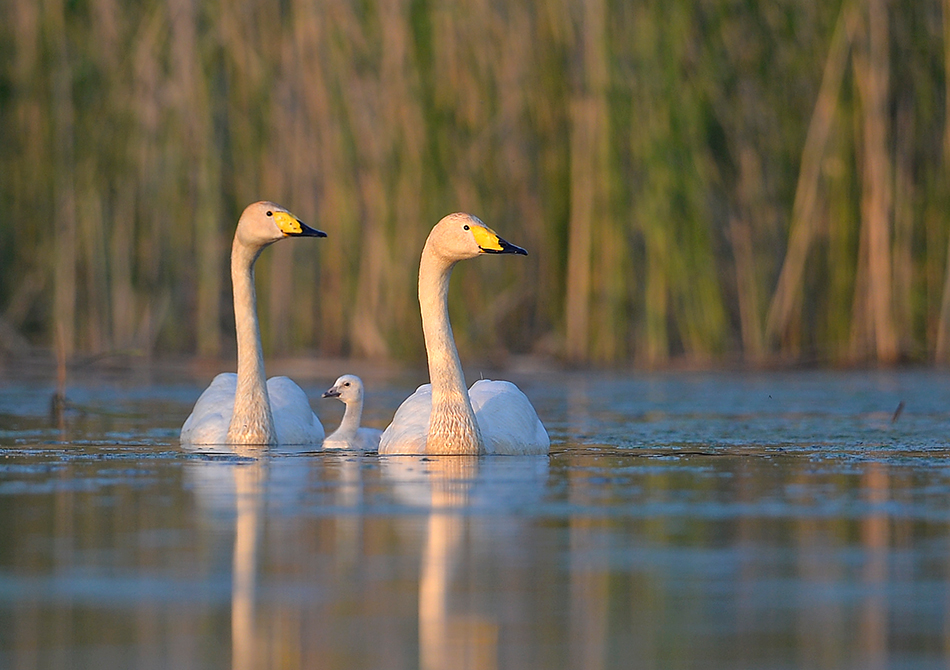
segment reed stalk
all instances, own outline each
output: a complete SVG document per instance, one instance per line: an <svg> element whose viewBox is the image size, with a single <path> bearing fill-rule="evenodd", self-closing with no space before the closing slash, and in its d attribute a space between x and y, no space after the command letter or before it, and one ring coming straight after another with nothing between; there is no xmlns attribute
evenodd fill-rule
<svg viewBox="0 0 950 670"><path fill-rule="evenodd" d="M450 211L467 210L531 253L524 259L489 259L460 268L449 299L462 354L502 362L509 353L539 353L580 364L631 361L648 367L687 361L799 359L838 362L946 361L950 356L950 229L942 212L949 201L947 0L927 0L907 6L873 0L820 3L786 0L765 5L728 0L683 3L550 0L532 5L484 0L438 3L415 0L292 0L274 7L249 0L93 0L77 3L6 0L0 39L0 345L50 347L60 327L68 354L135 348L145 353L229 356L234 346L227 266L228 244L241 209L254 199L275 199L331 235L327 240L280 245L262 256L257 277L266 354L316 354L423 360L415 280L420 249L431 225Z"/></svg>

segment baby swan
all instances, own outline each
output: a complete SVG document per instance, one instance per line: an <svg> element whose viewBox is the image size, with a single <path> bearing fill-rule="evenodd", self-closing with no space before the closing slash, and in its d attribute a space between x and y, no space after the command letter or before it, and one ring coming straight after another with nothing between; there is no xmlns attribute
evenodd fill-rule
<svg viewBox="0 0 950 670"><path fill-rule="evenodd" d="M184 446L215 445L270 446L287 445L318 446L324 439L324 429L312 410L303 390L287 377L274 377L266 382L254 283L254 265L259 255L267 246L287 237L326 237L326 233L310 228L281 206L271 202L261 201L247 206L239 220L232 245L231 266L237 349L237 373L220 373L199 398L192 413L183 425L180 438Z"/></svg>
<svg viewBox="0 0 950 670"><path fill-rule="evenodd" d="M345 403L346 409L342 420L337 430L327 437L324 443L324 449L347 449L363 451L377 451L382 430L360 426L363 404L364 389L361 379L354 375L343 375L338 378L330 389L323 393L323 398L337 398Z"/></svg>
<svg viewBox="0 0 950 670"><path fill-rule="evenodd" d="M418 292L431 383L419 387L398 409L391 424L383 433L379 448L379 454L547 454L549 449L549 437L529 400L514 384L504 381L479 380L467 391L448 315L448 290L451 271L457 262L484 254L528 254L525 250L503 240L476 217L461 212L445 216L432 230L425 244L420 261Z"/></svg>

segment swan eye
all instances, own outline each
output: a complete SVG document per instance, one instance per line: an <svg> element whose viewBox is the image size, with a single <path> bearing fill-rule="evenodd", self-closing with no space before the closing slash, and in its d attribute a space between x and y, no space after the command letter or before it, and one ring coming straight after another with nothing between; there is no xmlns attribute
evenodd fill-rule
<svg viewBox="0 0 950 670"><path fill-rule="evenodd" d="M467 224L466 224L463 226L464 230L470 230L470 226Z"/></svg>
<svg viewBox="0 0 950 670"><path fill-rule="evenodd" d="M349 387L351 383L347 382L345 383L344 384L345 387Z"/></svg>
<svg viewBox="0 0 950 670"><path fill-rule="evenodd" d="M266 214L268 217L272 217L273 216L273 212L271 211L267 211Z"/></svg>

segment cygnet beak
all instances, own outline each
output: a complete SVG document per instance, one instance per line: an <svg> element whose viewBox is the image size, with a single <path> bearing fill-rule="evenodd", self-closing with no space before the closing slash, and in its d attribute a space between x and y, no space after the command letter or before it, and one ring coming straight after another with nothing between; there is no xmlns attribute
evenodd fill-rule
<svg viewBox="0 0 950 670"><path fill-rule="evenodd" d="M335 398L340 396L341 394L337 387L333 386L325 392L323 393L322 398Z"/></svg>

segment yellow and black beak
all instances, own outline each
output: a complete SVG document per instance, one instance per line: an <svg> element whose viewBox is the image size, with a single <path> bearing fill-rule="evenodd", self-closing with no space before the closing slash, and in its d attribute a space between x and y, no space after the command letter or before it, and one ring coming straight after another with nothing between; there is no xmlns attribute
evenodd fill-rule
<svg viewBox="0 0 950 670"><path fill-rule="evenodd" d="M471 229L479 248L483 253L504 254L512 254L527 255L527 251L522 248L508 242L500 237L492 230L486 226L474 225Z"/></svg>
<svg viewBox="0 0 950 670"><path fill-rule="evenodd" d="M325 232L309 227L294 216L288 212L276 211L273 215L274 220L278 227L285 235L291 236L328 237Z"/></svg>
<svg viewBox="0 0 950 670"><path fill-rule="evenodd" d="M298 236L321 237L327 237L327 233L310 227L305 224L299 222L302 231L294 234Z"/></svg>
<svg viewBox="0 0 950 670"><path fill-rule="evenodd" d="M498 237L497 241L500 248L496 249L492 248L487 248L481 247L482 251L486 253L505 254L509 254L528 255L526 250L516 245L510 243L503 239Z"/></svg>

